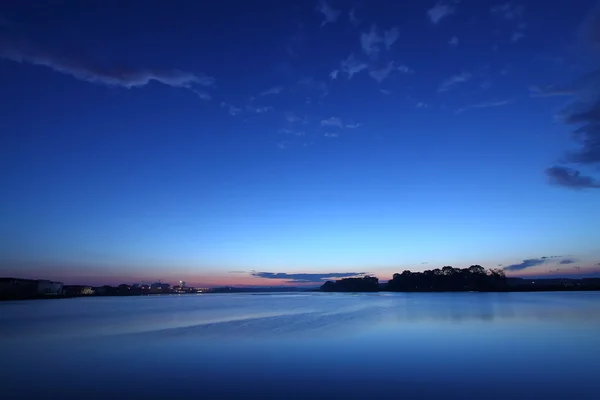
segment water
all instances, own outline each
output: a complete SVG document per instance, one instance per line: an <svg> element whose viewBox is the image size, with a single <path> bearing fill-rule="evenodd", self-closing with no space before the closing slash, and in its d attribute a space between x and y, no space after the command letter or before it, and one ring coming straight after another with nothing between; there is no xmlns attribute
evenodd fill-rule
<svg viewBox="0 0 600 400"><path fill-rule="evenodd" d="M149 297L88 298L0 303L0 341L2 348L0 383L0 398L161 398L168 397L265 399L320 398L505 398L600 399L600 292L573 293L343 294L308 293L256 295L193 295Z"/></svg>

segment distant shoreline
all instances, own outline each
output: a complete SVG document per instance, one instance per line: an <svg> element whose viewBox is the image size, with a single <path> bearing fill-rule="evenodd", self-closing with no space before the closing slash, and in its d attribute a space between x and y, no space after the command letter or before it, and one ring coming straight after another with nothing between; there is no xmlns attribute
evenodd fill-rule
<svg viewBox="0 0 600 400"><path fill-rule="evenodd" d="M241 291L232 290L227 292L186 293L157 293L100 295L96 294L86 295L50 295L52 296L41 295L29 297L0 297L0 302L17 301L44 300L74 299L77 298L103 298L126 297L185 296L194 295L229 294L237 294L246 293L250 294L259 293L273 293L277 294L282 293L298 292L317 293L346 293L350 294L361 293L525 293L548 292L589 292L600 291L600 286L596 287L554 288L512 288L508 290L496 291L475 291L471 290L453 291L393 291L389 290L365 291L324 291L320 289L301 289L299 288L295 291L286 290L282 291L273 290L266 292L260 289L250 290L245 288Z"/></svg>

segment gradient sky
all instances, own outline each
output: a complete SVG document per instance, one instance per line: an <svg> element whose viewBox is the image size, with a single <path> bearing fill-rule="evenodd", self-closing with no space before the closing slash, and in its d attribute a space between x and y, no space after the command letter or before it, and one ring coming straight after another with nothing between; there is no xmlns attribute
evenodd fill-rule
<svg viewBox="0 0 600 400"><path fill-rule="evenodd" d="M0 275L57 279L70 283L113 283L162 280L211 285L271 285L319 282L324 278L370 273L387 280L394 272L476 264L505 267L509 276L597 275L600 270L600 127L600 72L600 19L594 0L555 0L551 8L535 0L504 3L500 1L220 1L133 2L6 1L0 8L0 185Z"/></svg>

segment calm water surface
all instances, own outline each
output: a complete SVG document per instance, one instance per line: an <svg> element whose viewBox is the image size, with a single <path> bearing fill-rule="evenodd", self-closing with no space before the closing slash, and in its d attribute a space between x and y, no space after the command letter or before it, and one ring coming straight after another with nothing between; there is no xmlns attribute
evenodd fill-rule
<svg viewBox="0 0 600 400"><path fill-rule="evenodd" d="M255 295L194 295L151 297L84 298L49 301L0 302L0 341L2 345L1 398L157 398L189 396L193 398L365 398L505 398L600 399L600 292L575 293L431 294L330 294L310 293Z"/></svg>

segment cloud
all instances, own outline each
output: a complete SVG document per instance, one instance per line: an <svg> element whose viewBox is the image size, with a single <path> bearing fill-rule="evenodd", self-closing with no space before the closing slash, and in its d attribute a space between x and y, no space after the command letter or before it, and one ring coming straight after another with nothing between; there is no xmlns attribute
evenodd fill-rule
<svg viewBox="0 0 600 400"><path fill-rule="evenodd" d="M271 111L273 111L273 107L271 106L267 106L257 107L249 105L247 105L246 108L248 111L259 114L265 113Z"/></svg>
<svg viewBox="0 0 600 400"><path fill-rule="evenodd" d="M304 136L306 132L302 131L298 131L284 128L285 129L280 129L278 132L282 134L286 134L298 136Z"/></svg>
<svg viewBox="0 0 600 400"><path fill-rule="evenodd" d="M298 122L303 124L307 124L308 122L308 118L304 117L305 118L301 118L296 115L292 112L289 111L285 113L285 119L290 123L296 123Z"/></svg>
<svg viewBox="0 0 600 400"><path fill-rule="evenodd" d="M511 37L511 42L516 42L525 37L525 34L521 32L515 32Z"/></svg>
<svg viewBox="0 0 600 400"><path fill-rule="evenodd" d="M343 129L344 125L340 117L331 117L329 118L321 121L321 126L336 127Z"/></svg>
<svg viewBox="0 0 600 400"><path fill-rule="evenodd" d="M329 23L335 23L340 15L341 11L332 7L324 0L320 0L317 5L316 10L323 15L323 20L320 27L322 27Z"/></svg>
<svg viewBox="0 0 600 400"><path fill-rule="evenodd" d="M528 88L529 90L529 95L532 97L543 97L566 96L572 96L578 92L572 88L568 88L564 87L562 88L550 85L544 87L533 85Z"/></svg>
<svg viewBox="0 0 600 400"><path fill-rule="evenodd" d="M416 104L416 108L426 108L429 106L426 103L422 102L417 102Z"/></svg>
<svg viewBox="0 0 600 400"><path fill-rule="evenodd" d="M433 24L437 24L444 18L454 13L455 12L455 8L440 1L435 4L436 5L429 9L427 12L429 18Z"/></svg>
<svg viewBox="0 0 600 400"><path fill-rule="evenodd" d="M196 94L199 98L203 100L207 100L207 101L212 99L211 95L207 92L202 90L192 89L192 92Z"/></svg>
<svg viewBox="0 0 600 400"><path fill-rule="evenodd" d="M260 93L259 96L277 95L278 94L282 92L283 88L282 86L274 86Z"/></svg>
<svg viewBox="0 0 600 400"><path fill-rule="evenodd" d="M380 88L380 92L385 95L389 95L393 92L391 90L381 89Z"/></svg>
<svg viewBox="0 0 600 400"><path fill-rule="evenodd" d="M342 129L355 129L360 127L362 125L359 123L348 123L344 124L341 118L337 117L330 117L330 118L322 120L319 124L323 127L334 127Z"/></svg>
<svg viewBox="0 0 600 400"><path fill-rule="evenodd" d="M543 89L534 86L530 91L535 96L566 95L572 94L570 101L562 110L561 117L566 124L577 126L572 132L572 138L578 147L574 150L566 151L560 161L563 164L574 164L583 166L587 168L600 167L600 68L585 75L569 86L558 87L550 86ZM600 179L586 175L578 169L563 165L550 167L545 171L550 183L572 189L581 189L600 188Z"/></svg>
<svg viewBox="0 0 600 400"><path fill-rule="evenodd" d="M462 83L466 82L471 78L471 74L467 72L464 72L458 75L455 75L447 79L439 86L438 91L439 92L443 92L447 91L451 89L455 86Z"/></svg>
<svg viewBox="0 0 600 400"><path fill-rule="evenodd" d="M454 36L448 42L450 46L454 46L455 47L459 45L459 41L458 37Z"/></svg>
<svg viewBox="0 0 600 400"><path fill-rule="evenodd" d="M393 61L390 61L385 67L379 69L371 70L369 71L369 75L375 80L379 83L380 83L390 76L389 75L395 70Z"/></svg>
<svg viewBox="0 0 600 400"><path fill-rule="evenodd" d="M296 90L299 90L308 96L308 100L312 96L325 97L328 93L328 88L326 82L318 81L311 77L306 77L306 78L299 80L297 84Z"/></svg>
<svg viewBox="0 0 600 400"><path fill-rule="evenodd" d="M231 116L235 116L240 114L243 110L240 108L230 104L223 102L221 102L221 106L222 108L226 108Z"/></svg>
<svg viewBox="0 0 600 400"><path fill-rule="evenodd" d="M247 271L228 271L229 274L243 274L247 273Z"/></svg>
<svg viewBox="0 0 600 400"><path fill-rule="evenodd" d="M324 137L333 138L335 138L339 136L339 134L338 133L328 132L324 134Z"/></svg>
<svg viewBox="0 0 600 400"><path fill-rule="evenodd" d="M459 114L465 111L472 109L483 108L487 108L498 107L506 105L512 103L512 100L508 99L504 99L506 100L491 101L487 101L485 102L468 105L457 110L456 113Z"/></svg>
<svg viewBox="0 0 600 400"><path fill-rule="evenodd" d="M572 259L565 259L561 260L559 264L563 265L572 264L576 262L576 260Z"/></svg>
<svg viewBox="0 0 600 400"><path fill-rule="evenodd" d="M524 14L524 7L521 5L514 5L510 3L504 3L506 4L501 4L491 7L490 11L491 13L502 17L508 20L512 21L522 19Z"/></svg>
<svg viewBox="0 0 600 400"><path fill-rule="evenodd" d="M592 177L582 175L580 171L571 168L560 166L554 166L546 169L546 174L549 179L550 183L561 186L573 189L577 189L600 188L600 181Z"/></svg>
<svg viewBox="0 0 600 400"><path fill-rule="evenodd" d="M524 260L520 263L511 265L504 267L505 272L506 271L518 271L533 267L539 265L543 264L546 260L546 258L541 257L543 258L533 259L528 259Z"/></svg>
<svg viewBox="0 0 600 400"><path fill-rule="evenodd" d="M262 272L253 272L252 276L269 279L285 280L291 283L324 283L324 281L332 279L354 277L366 275L366 272L341 272L316 274L314 273L284 273Z"/></svg>
<svg viewBox="0 0 600 400"><path fill-rule="evenodd" d="M352 7L349 11L348 13L348 17L351 24L355 27L357 27L361 22L356 16L356 7Z"/></svg>
<svg viewBox="0 0 600 400"><path fill-rule="evenodd" d="M390 49L392 45L396 42L399 36L399 28L393 27L387 30L381 35L378 31L376 26L372 24L370 31L361 33L360 40L361 46L364 53L373 58L377 56L381 50L381 45L383 45L386 50Z"/></svg>
<svg viewBox="0 0 600 400"><path fill-rule="evenodd" d="M215 86L215 78L199 73L193 73L175 70L130 69L116 68L105 69L87 62L63 58L24 46L18 48L4 44L0 49L0 58L20 63L25 63L49 68L56 72L71 76L76 79L90 83L121 87L128 89L145 86L152 82L160 83L171 87L182 88L192 91L201 99L210 100L210 95L206 92L194 88L198 86L209 87Z"/></svg>
<svg viewBox="0 0 600 400"><path fill-rule="evenodd" d="M521 5L514 5L511 3L504 3L506 4L501 4L491 7L490 12L495 15L516 25L516 31L512 34L510 39L513 43L517 42L525 37L524 31L528 25L522 21L524 17L524 7Z"/></svg>
<svg viewBox="0 0 600 400"><path fill-rule="evenodd" d="M339 72L339 71L340 70L336 69L330 72L330 76L331 80L336 80L338 76Z"/></svg>
<svg viewBox="0 0 600 400"><path fill-rule="evenodd" d="M391 47L397 40L399 36L399 32L398 28L394 27L390 29L385 31L383 40L386 49L389 50Z"/></svg>
<svg viewBox="0 0 600 400"><path fill-rule="evenodd" d="M348 81L356 74L368 68L367 64L356 59L353 52L347 59L341 62L341 72L348 74Z"/></svg>
<svg viewBox="0 0 600 400"><path fill-rule="evenodd" d="M409 74L414 73L414 70L411 69L405 65L400 65L396 67L397 71L404 74Z"/></svg>

